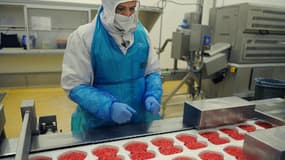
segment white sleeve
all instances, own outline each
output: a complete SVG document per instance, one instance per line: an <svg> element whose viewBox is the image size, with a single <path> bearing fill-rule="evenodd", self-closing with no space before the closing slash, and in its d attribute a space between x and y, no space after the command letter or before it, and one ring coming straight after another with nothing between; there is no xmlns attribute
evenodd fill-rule
<svg viewBox="0 0 285 160"><path fill-rule="evenodd" d="M156 73L160 73L160 62L158 58L158 55L156 54L151 42L149 36L148 32L145 28L146 34L147 32L147 37L149 45L149 51L148 60L146 68L145 75L147 75L151 73L158 72Z"/></svg>
<svg viewBox="0 0 285 160"><path fill-rule="evenodd" d="M89 24L78 28L78 29L71 34L68 38L67 46L64 53L62 68L61 83L62 88L68 93L73 88L81 84L87 84L91 85L93 82L93 74L91 60L90 55L91 45L93 37L93 29L89 28L93 26Z"/></svg>

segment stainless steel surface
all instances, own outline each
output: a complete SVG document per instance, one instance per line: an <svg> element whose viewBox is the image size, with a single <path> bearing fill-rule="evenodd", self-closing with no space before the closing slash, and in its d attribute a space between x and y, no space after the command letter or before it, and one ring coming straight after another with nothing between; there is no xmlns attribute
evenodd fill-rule
<svg viewBox="0 0 285 160"><path fill-rule="evenodd" d="M153 134L141 136L133 136L123 139L111 139L108 141L93 143L77 146L73 146L66 148L50 150L43 151L30 154L30 158L38 156L45 156L50 157L53 159L58 159L58 157L66 153L77 151L85 152L87 156L85 160L101 159L93 154L93 151L97 149L101 149L105 147L109 147L117 149L118 151L117 155L126 160L135 159L130 157L134 155L125 149L126 145L137 142L141 142L147 145L147 152L151 152L155 157L151 159L157 160L161 160L163 159L168 160L172 160L178 157L184 156L193 158L197 159L201 159L201 154L208 152L213 152L220 156L226 160L236 160L236 157L242 157L241 151L242 153L243 136L248 132L240 128L239 126L246 125L252 126L257 130L263 130L265 129L255 124L258 121L250 120L243 123L239 124L230 125L214 128L203 130L197 130L191 129L181 130L158 134L153 135ZM165 138L172 141L172 145L166 144L162 147L156 146L152 141L160 139ZM197 140L192 144L182 141L177 138L180 136L186 136L193 136L191 137ZM235 138L224 132L222 130L233 129L239 134L240 138ZM218 135L218 143L207 137L202 134L212 133L211 132ZM236 151L237 156L232 155L226 151L227 148L232 146L236 147L240 151ZM163 120L161 121L165 123L160 123L160 125L174 125L173 121L169 120L167 121ZM167 154L164 151L173 148L176 148L177 153L169 153ZM194 144L198 143L203 146L195 148ZM109 131L113 133L114 130ZM188 145L190 148L186 147L188 143ZM167 145L169 148L165 147ZM124 131L120 131L121 133Z"/></svg>
<svg viewBox="0 0 285 160"><path fill-rule="evenodd" d="M148 145L148 149L147 150L155 155L155 160L168 159L172 159L184 156L199 159L201 154L207 152L215 152L226 160L236 160L236 157L229 154L225 149L232 146L236 147L240 150L242 150L243 140L243 135L247 133L247 130L242 129L241 125L248 125L258 130L262 130L266 129L256 124L261 120L249 120L240 124L226 125L214 128L201 130L196 130L182 124L182 118L173 118L171 119L167 119L156 121L150 124L130 125L125 125L113 128L104 128L94 131L90 131L78 136L70 134L52 134L33 136L32 141L32 150L29 156L31 158L38 156L45 156L50 157L53 159L57 159L62 154L74 151L82 151L87 154L86 160L99 159L91 152L95 149L107 147L113 147L118 149L118 155L122 156L126 160L130 159L131 154L124 147L128 144L135 142L142 142ZM161 138L167 138L173 140L173 146L182 150L182 152L167 155L162 153L162 151L150 141ZM207 146L199 148L189 149L184 142L181 141L176 137L180 135L192 135L197 141ZM220 139L224 143L218 144L201 135L208 132L214 132L218 134ZM223 129L234 129L240 137L238 139L223 131ZM5 145L10 148L10 151L14 149L13 146L16 146L17 142L15 139L7 141ZM14 155L13 153L8 156L0 156L0 159L14 159ZM243 156L240 153L239 156Z"/></svg>
<svg viewBox="0 0 285 160"><path fill-rule="evenodd" d="M266 120L274 124L279 125L285 125L285 100L281 98L273 98L269 99L261 100L251 101L256 104L255 111L255 117Z"/></svg>
<svg viewBox="0 0 285 160"><path fill-rule="evenodd" d="M28 160L28 156L30 151L30 147L32 134L32 130L31 125L32 121L31 112L27 111L26 111L24 115L21 131L20 136L18 140L16 152L15 160Z"/></svg>
<svg viewBox="0 0 285 160"><path fill-rule="evenodd" d="M184 58L189 55L189 44L190 34L190 30L188 29L189 30L185 30L177 31L172 33L172 41L171 54L171 58L183 60L183 58Z"/></svg>
<svg viewBox="0 0 285 160"><path fill-rule="evenodd" d="M35 108L35 101L32 99L28 99L30 100L24 100L22 101L20 106L22 119L24 119L24 117L28 110L30 118L29 121L30 125L28 129L30 129L32 134L38 133L37 132L37 120Z"/></svg>
<svg viewBox="0 0 285 160"><path fill-rule="evenodd" d="M285 126L280 126L282 127L278 127L266 130L258 131L252 133L246 134L243 147L246 160L284 160L285 158Z"/></svg>
<svg viewBox="0 0 285 160"><path fill-rule="evenodd" d="M21 111L22 119L22 126L19 138L17 144L17 146L15 160L28 160L29 153L30 153L32 138L32 134L35 134L37 131L37 120L35 110L35 104L34 100L30 99L32 100L23 100L20 107Z"/></svg>
<svg viewBox="0 0 285 160"><path fill-rule="evenodd" d="M177 59L185 60L185 58L191 56L192 53L193 55L193 52L202 51L203 47L204 36L206 35L210 35L210 29L208 26L200 24L191 24L191 27L186 29L177 29L177 31L172 33L172 44L171 57Z"/></svg>
<svg viewBox="0 0 285 160"><path fill-rule="evenodd" d="M240 4L211 9L211 19L209 25L213 30L212 34L212 38L214 43L219 42L228 42L232 44L231 55L229 61L233 63L262 63L285 62L285 58L284 45L282 44L285 40L285 32L284 21L280 21L280 18L284 17L285 13L283 8L279 6L261 5L249 3L244 3Z"/></svg>
<svg viewBox="0 0 285 160"><path fill-rule="evenodd" d="M193 56L195 52L191 53L194 50L198 50L201 45L201 38L200 33L207 30L197 24L193 25L192 22L190 29L178 29L173 33L172 40L172 44L171 57L175 59L185 60L188 55L190 62L189 64L190 72L194 73L202 70L202 76L198 83L199 87L202 88L206 98L213 98L237 95L247 95L254 90L255 81L253 80L257 77L264 77L276 79L285 79L283 72L285 68L285 51L284 53L285 32L284 21L279 20L285 14L284 7L264 5L260 5L251 3L243 3L239 4L210 9L209 25L212 40L211 45L215 47L215 44L224 43L230 44L230 48L229 53L219 57L210 56L209 58L199 58L193 59L199 55ZM201 64L198 70L191 70L195 64ZM235 70L230 70L230 67L235 67ZM215 53L221 54L219 51ZM204 59L204 61L199 60Z"/></svg>
<svg viewBox="0 0 285 160"><path fill-rule="evenodd" d="M150 31L153 27L156 22L162 13L162 8L147 6L141 6L140 10L138 15L140 20L144 26L145 26L148 31Z"/></svg>
<svg viewBox="0 0 285 160"><path fill-rule="evenodd" d="M219 43L212 44L209 50L205 50L205 54L211 56L213 56L220 53L228 53L228 52L231 47L232 46L228 43L223 42Z"/></svg>
<svg viewBox="0 0 285 160"><path fill-rule="evenodd" d="M256 64L244 64L228 63L228 69L230 66L235 67L236 67L236 72L232 74L229 70L225 73L225 77L222 81L218 83L214 83L211 79L203 79L202 83L202 87L207 98L213 98L229 96L236 95L243 93L254 91L255 83L254 79L257 77L264 77L284 80L285 78L285 74L283 74L283 73L285 69L285 63L278 63Z"/></svg>
<svg viewBox="0 0 285 160"><path fill-rule="evenodd" d="M191 27L187 28L179 27L176 32L173 32L172 37L172 44L171 57L175 59L174 64L176 64L177 60L183 60L187 62L187 66L188 72L182 79L180 83L175 88L162 104L162 115L164 118L164 114L168 102L176 93L185 82L188 82L189 88L194 88L187 91L194 97L200 96L201 87L201 80L202 74L200 74L204 68L205 64L203 61L204 51L206 49L204 45L205 37L210 35L210 31L209 27L201 24L193 24L191 21ZM225 66L227 62L222 60L226 60L226 56L221 56L223 57L218 57L220 62L217 68L222 68L219 66ZM206 67L206 71L203 71L205 73L215 72ZM198 84L198 87L194 87L194 80L197 80ZM216 62L210 63L212 62L207 61L207 67ZM190 86L189 83L193 83ZM176 68L176 65L173 67Z"/></svg>
<svg viewBox="0 0 285 160"><path fill-rule="evenodd" d="M0 138L2 134L2 133L4 130L4 126L6 121L4 112L4 108L3 104L0 104ZM1 141L1 137L0 139Z"/></svg>
<svg viewBox="0 0 285 160"><path fill-rule="evenodd" d="M209 26L200 24L191 24L191 32L189 40L189 47L188 51L195 51L193 52L197 51L201 51L203 50L203 46L204 36L206 35L210 35L210 30ZM190 23L192 23L191 21Z"/></svg>
<svg viewBox="0 0 285 160"><path fill-rule="evenodd" d="M221 53L217 54L213 56L207 57L205 55L204 60L204 68L202 69L203 75L204 76L206 77L211 76L221 70L227 67L227 54L225 53Z"/></svg>
<svg viewBox="0 0 285 160"><path fill-rule="evenodd" d="M242 95L248 95L247 92L254 91L255 81L253 80L257 77L263 77L277 79L285 79L284 69L285 61L284 43L285 39L285 22L279 19L285 15L284 8L279 6L262 5L255 3L243 3L239 4L231 5L211 9L209 20L209 27L211 28L212 44L221 43L225 42L231 44L230 54L227 54L228 67L223 68L227 69L222 78L217 75L220 80L218 83L213 81L215 77L205 77L202 82L202 87L207 98L213 98L244 94ZM236 72L230 72L229 67L236 67Z"/></svg>
<svg viewBox="0 0 285 160"><path fill-rule="evenodd" d="M186 125L194 126L199 129L206 128L215 127L228 124L232 124L242 122L254 117L254 109L255 105L252 103L238 97L232 96L234 97L228 97L208 99L201 100L190 102L185 102L184 108L183 121Z"/></svg>
<svg viewBox="0 0 285 160"><path fill-rule="evenodd" d="M8 157L12 155L15 155L17 146L17 143L18 139L16 138L11 138L7 139L2 139L0 142L0 159L4 157Z"/></svg>
<svg viewBox="0 0 285 160"><path fill-rule="evenodd" d="M90 131L86 131L86 132L75 135L71 133L69 134L60 134L62 133L57 134L37 135L32 136L31 153L65 148L91 144L104 143L117 140L127 139L147 136L173 132L178 131L188 130L192 128L192 127L187 126L182 123L182 118L173 118L169 119L154 121L151 123L134 124L124 125L116 127L112 127L102 128ZM17 140L11 141L5 139L5 143L7 143L12 147L8 148L8 149L1 145L1 150L0 159L2 156L6 157L10 157L15 155L15 150L14 146L17 146Z"/></svg>

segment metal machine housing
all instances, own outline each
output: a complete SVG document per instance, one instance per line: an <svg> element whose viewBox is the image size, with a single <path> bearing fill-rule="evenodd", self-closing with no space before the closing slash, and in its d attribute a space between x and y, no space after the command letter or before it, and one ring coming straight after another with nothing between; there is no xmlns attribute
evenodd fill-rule
<svg viewBox="0 0 285 160"><path fill-rule="evenodd" d="M285 14L284 8L280 8L267 6L263 6L254 4L245 3L243 4L235 5L218 8L211 9L210 14L210 18L209 25L212 30L212 38L213 42L227 42L232 44L232 48L230 57L229 61L233 63L254 63L285 62L285 22L284 18Z"/></svg>

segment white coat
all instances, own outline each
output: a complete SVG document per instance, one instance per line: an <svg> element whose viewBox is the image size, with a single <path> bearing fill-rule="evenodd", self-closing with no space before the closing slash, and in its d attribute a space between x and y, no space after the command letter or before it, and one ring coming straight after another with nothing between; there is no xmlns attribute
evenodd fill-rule
<svg viewBox="0 0 285 160"><path fill-rule="evenodd" d="M93 21L87 24L78 27L74 32L69 35L66 49L65 49L63 61L62 68L61 84L64 90L68 93L73 88L81 84L86 84L91 85L93 84L94 76L91 63L91 59L90 55L91 49L91 45L93 38L94 32L96 32L95 28L96 24L96 16ZM149 45L149 49L148 60L145 75L155 72L160 72L160 66L158 57L154 50L154 49L150 41L148 32L147 31ZM119 46L122 48L121 44L117 40L119 35L111 34ZM130 38L131 44L132 44L134 39ZM109 0L107 1L113 1Z"/></svg>

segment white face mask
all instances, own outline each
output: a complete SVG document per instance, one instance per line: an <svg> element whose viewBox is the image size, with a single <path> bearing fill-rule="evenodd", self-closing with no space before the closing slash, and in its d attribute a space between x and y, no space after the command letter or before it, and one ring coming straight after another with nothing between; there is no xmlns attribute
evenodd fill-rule
<svg viewBox="0 0 285 160"><path fill-rule="evenodd" d="M114 22L114 26L120 31L125 32L123 33L130 32L131 32L135 30L137 26L138 19L136 14L132 14L132 15L128 17L128 16L121 15L119 14L115 14Z"/></svg>

